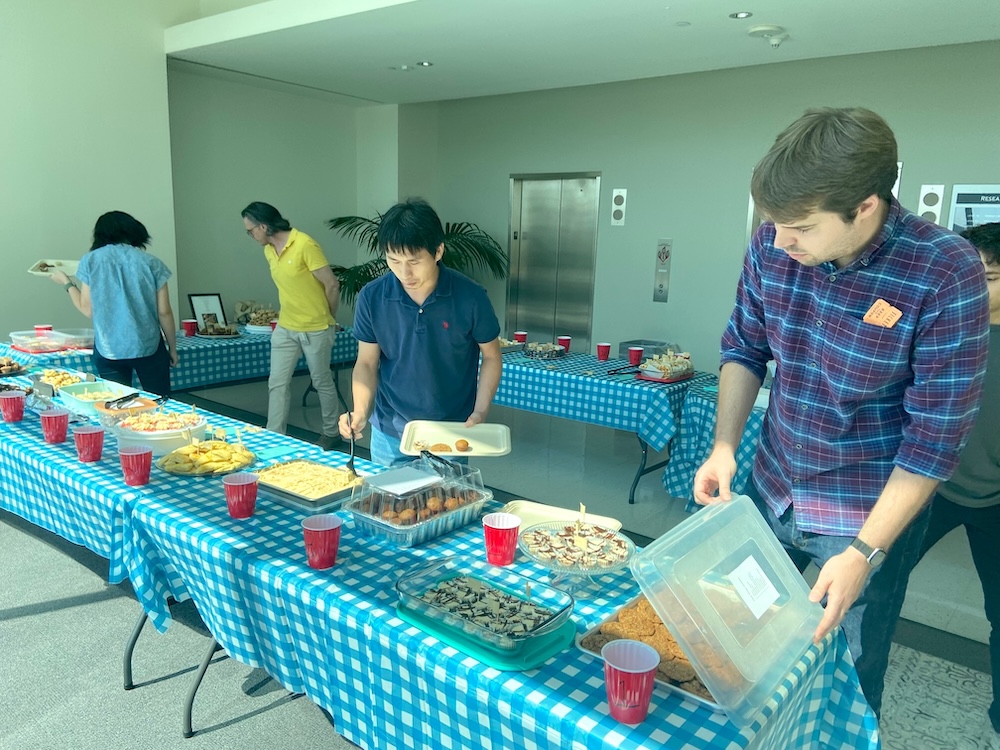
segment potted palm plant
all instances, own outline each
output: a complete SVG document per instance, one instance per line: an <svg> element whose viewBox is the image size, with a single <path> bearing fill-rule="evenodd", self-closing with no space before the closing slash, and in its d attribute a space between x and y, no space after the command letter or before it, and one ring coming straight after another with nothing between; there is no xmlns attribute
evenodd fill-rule
<svg viewBox="0 0 1000 750"><path fill-rule="evenodd" d="M445 223L444 253L441 261L444 265L464 273L479 271L498 279L507 278L510 258L499 244L476 225L468 222ZM348 303L353 303L361 289L369 282L385 274L389 270L384 258L378 251L377 236L382 214L373 219L354 216L337 217L325 222L329 228L343 236L355 240L375 257L367 262L349 267L335 265L331 267L341 284L341 298Z"/></svg>

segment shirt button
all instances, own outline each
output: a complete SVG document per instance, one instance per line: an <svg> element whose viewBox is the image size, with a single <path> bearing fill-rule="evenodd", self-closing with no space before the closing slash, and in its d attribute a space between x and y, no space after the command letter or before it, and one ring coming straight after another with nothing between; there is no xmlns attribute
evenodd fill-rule
<svg viewBox="0 0 1000 750"><path fill-rule="evenodd" d="M796 478L795 480L794 478L794 483L798 484L799 483L802 481L798 478Z"/></svg>
<svg viewBox="0 0 1000 750"><path fill-rule="evenodd" d="M809 365L813 368L818 368L818 364L816 361L812 361Z"/></svg>
<svg viewBox="0 0 1000 750"><path fill-rule="evenodd" d="M804 411L808 409L808 406L805 404L804 403L801 407L802 410Z"/></svg>
<svg viewBox="0 0 1000 750"><path fill-rule="evenodd" d="M834 282L837 280L837 275L835 274L831 274L828 278L829 281Z"/></svg>
<svg viewBox="0 0 1000 750"><path fill-rule="evenodd" d="M421 314L425 311L421 308L419 308L418 311Z"/></svg>
<svg viewBox="0 0 1000 750"><path fill-rule="evenodd" d="M822 327L824 324L822 320L817 320L816 323L817 326Z"/></svg>
<svg viewBox="0 0 1000 750"><path fill-rule="evenodd" d="M796 444L796 446L795 446L797 450L801 450L803 446L801 445L803 444Z"/></svg>

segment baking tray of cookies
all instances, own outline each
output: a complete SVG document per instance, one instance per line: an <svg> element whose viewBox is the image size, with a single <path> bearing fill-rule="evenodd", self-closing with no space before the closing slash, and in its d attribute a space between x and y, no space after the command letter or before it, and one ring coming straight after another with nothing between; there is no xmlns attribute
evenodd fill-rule
<svg viewBox="0 0 1000 750"><path fill-rule="evenodd" d="M661 658L654 682L670 692L676 693L715 712L723 713L723 709L711 697L710 693L697 676L694 669L644 595L640 594L612 616L577 638L577 647L585 653L601 659L601 648L607 641L628 638L644 642L656 649Z"/></svg>

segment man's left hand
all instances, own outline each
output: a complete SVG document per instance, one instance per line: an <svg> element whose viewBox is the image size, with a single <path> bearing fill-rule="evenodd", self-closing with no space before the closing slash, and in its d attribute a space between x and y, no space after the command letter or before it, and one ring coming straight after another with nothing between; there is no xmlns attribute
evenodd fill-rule
<svg viewBox="0 0 1000 750"><path fill-rule="evenodd" d="M870 565L861 553L850 546L844 552L829 559L820 571L817 581L810 592L809 599L813 602L820 602L826 597L825 613L814 635L814 642L819 643L829 633L839 626L847 612L859 596L872 570Z"/></svg>

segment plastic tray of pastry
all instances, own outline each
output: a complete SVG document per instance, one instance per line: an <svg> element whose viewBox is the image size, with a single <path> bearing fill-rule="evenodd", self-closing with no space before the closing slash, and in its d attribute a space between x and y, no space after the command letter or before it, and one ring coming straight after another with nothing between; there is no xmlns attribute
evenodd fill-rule
<svg viewBox="0 0 1000 750"><path fill-rule="evenodd" d="M464 526L478 517L485 502L493 497L492 491L479 487L473 487L458 481L441 481L430 487L400 496L385 492L365 482L356 488L350 501L344 505L344 509L352 511L356 528L361 535L402 547L411 547L419 545Z"/></svg>
<svg viewBox="0 0 1000 750"><path fill-rule="evenodd" d="M576 601L571 595L559 589L534 582L508 570L471 558L453 556L434 560L406 573L396 584L400 604L450 628L457 630L496 650L508 653L518 650L533 639L552 632L566 621L572 613Z"/></svg>
<svg viewBox="0 0 1000 750"><path fill-rule="evenodd" d="M536 563L558 574L581 576L599 575L619 570L627 566L636 549L633 542L621 532L585 522L575 522L559 520L537 524L526 528L519 534L518 545L523 552Z"/></svg>
<svg viewBox="0 0 1000 750"><path fill-rule="evenodd" d="M691 664L644 596L640 594L620 610L597 626L577 637L576 646L585 653L601 659L601 648L609 641L625 638L642 641L656 649L661 658L655 678L655 683L667 690L719 713L723 713L721 706L712 699L710 693L697 676Z"/></svg>

